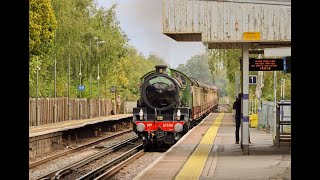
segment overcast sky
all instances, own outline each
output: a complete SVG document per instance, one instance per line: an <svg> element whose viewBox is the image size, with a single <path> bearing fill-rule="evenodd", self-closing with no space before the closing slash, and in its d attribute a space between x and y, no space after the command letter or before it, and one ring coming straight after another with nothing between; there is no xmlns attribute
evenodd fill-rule
<svg viewBox="0 0 320 180"><path fill-rule="evenodd" d="M123 31L128 35L129 40L129 44L133 45L138 51L143 53L147 57L150 53L158 56L165 60L172 68L176 68L180 64L184 64L193 56L197 54L203 53L205 49L201 42L178 42L170 38L162 33L162 0L97 0L98 4L99 5L107 8L111 7L112 4L117 3L118 5L116 9L117 14L117 18Z"/></svg>

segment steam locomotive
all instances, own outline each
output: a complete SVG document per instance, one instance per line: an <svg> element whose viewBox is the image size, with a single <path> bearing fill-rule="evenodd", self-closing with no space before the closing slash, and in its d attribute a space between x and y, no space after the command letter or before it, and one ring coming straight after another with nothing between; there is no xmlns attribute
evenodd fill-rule
<svg viewBox="0 0 320 180"><path fill-rule="evenodd" d="M160 146L164 144L173 145L185 134L193 127L197 125L201 120L211 112L217 109L218 105L218 91L217 87L208 85L193 78L187 76L181 72L174 69L169 68L165 65L156 65L155 70L151 71L140 78L140 97L137 103L137 107L133 108L133 130L142 139L144 148L148 149L155 146Z"/></svg>

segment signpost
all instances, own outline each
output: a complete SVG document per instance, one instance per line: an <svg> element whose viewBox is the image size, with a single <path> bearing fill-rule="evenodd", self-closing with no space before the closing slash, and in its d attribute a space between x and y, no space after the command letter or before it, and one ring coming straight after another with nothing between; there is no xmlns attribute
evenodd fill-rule
<svg viewBox="0 0 320 180"><path fill-rule="evenodd" d="M82 108L81 97L81 93L85 88L85 86L83 85L79 85L78 88L79 92L80 90L80 94L79 109L79 114L78 118L81 119L82 119ZM79 74L81 75L81 73ZM81 78L81 76L79 77Z"/></svg>

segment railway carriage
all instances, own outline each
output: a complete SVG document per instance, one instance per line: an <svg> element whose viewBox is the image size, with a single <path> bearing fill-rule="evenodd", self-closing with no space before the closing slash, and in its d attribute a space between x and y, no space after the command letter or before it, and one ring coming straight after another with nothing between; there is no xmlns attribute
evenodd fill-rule
<svg viewBox="0 0 320 180"><path fill-rule="evenodd" d="M140 78L140 97L137 103L137 107L133 108L133 130L142 140L145 148L148 148L154 145L158 146L164 144L172 145L176 142L193 127L199 123L203 118L218 107L218 91L217 87L208 85L193 78L187 76L181 72L174 69L169 68L165 65L157 65L154 70L146 74Z"/></svg>

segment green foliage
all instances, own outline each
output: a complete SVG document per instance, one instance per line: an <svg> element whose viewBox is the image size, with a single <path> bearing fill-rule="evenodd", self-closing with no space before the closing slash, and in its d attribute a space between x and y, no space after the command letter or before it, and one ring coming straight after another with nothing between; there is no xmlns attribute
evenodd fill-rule
<svg viewBox="0 0 320 180"><path fill-rule="evenodd" d="M233 102L238 92L240 92L241 83L240 80L241 78L240 65L241 49L230 49L226 50L222 49L206 49L207 53L209 57L209 66L211 73L214 78L214 82L217 86L220 92L220 96L226 96L230 97L232 103ZM274 72L270 71L265 71L263 76L264 82L264 86L262 90L262 100L270 101L274 101ZM277 71L277 100L281 99L280 98L281 88L281 79L285 79L285 95L284 99L291 99L291 73L285 74L281 71ZM256 85L249 85L249 94L250 98L255 98L255 91ZM249 72L250 75L257 75L257 72ZM255 57L258 55L250 55L250 57Z"/></svg>
<svg viewBox="0 0 320 180"><path fill-rule="evenodd" d="M219 89L220 94L220 97L227 96L231 97L233 99L238 92L236 92L236 88L239 83L240 71L240 64L239 59L240 55L240 51L236 49L227 50L221 49L206 49L207 53L209 57L209 65L211 73L214 78L214 82Z"/></svg>
<svg viewBox="0 0 320 180"><path fill-rule="evenodd" d="M192 57L188 60L187 61L185 65L181 64L175 69L179 71L180 71L190 77L196 78L197 79L210 85L213 85L213 81L212 76L210 73L208 62L208 56L205 54L200 54Z"/></svg>
<svg viewBox="0 0 320 180"><path fill-rule="evenodd" d="M115 86L118 94L125 99L135 101L139 95L137 83L143 74L153 69L155 64L164 62L162 59L155 56L151 56L147 59L137 52L135 48L128 45L128 40L127 35L120 29L120 23L116 17L116 4L109 9L103 8L98 8L93 0L70 0L66 1L56 0L52 0L51 12L43 13L45 9L41 10L42 4L51 2L49 1L36 1L30 1L30 36L35 38L30 38L30 53L34 53L36 56L30 56L30 70L29 81L30 97L35 97L37 92L36 67L40 66L38 86L39 97L54 97L55 71L55 59L56 61L56 91L57 97L68 96L69 68L70 66L70 97L80 97L80 93L77 87L81 84L85 86L85 90L81 92L82 98L98 98L100 93L100 98L112 98L115 96L110 91L111 86ZM45 25L52 23L51 34L38 38L39 34L39 23L34 22L41 22ZM39 45L39 40L43 43L52 44L47 46ZM45 50L39 47L47 47ZM51 17L55 17L54 22ZM80 80L80 71L81 73L81 83ZM96 79L99 75L100 79ZM35 13L38 11L42 13Z"/></svg>
<svg viewBox="0 0 320 180"><path fill-rule="evenodd" d="M49 52L53 42L54 33L56 29L57 25L57 22L55 16L53 12L52 7L50 0L30 0L29 3L29 49L30 57L39 56Z"/></svg>
<svg viewBox="0 0 320 180"><path fill-rule="evenodd" d="M269 72L264 72L264 79L265 83L264 87L262 91L262 100L269 101L274 101L274 72L272 71L267 71ZM277 71L276 73L277 83L277 100L280 100L281 98L281 79L285 79L285 89L284 87L285 92L284 95L285 95L284 99L286 100L290 100L291 98L291 74L289 73L286 74L281 71Z"/></svg>
<svg viewBox="0 0 320 180"><path fill-rule="evenodd" d="M52 47L53 43L54 34L56 30L57 26L57 22L54 14L50 0L30 0L29 3L29 58L30 56L29 63L29 84L31 92L30 92L34 97L36 93L36 75L37 67L39 67L43 64L49 64L42 58L49 53ZM38 85L41 86L42 84Z"/></svg>

